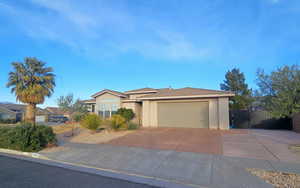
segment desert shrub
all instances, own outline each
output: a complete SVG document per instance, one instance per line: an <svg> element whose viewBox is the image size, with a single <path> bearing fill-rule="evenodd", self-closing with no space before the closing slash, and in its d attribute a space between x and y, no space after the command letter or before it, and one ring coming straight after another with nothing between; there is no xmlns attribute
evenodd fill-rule
<svg viewBox="0 0 300 188"><path fill-rule="evenodd" d="M126 121L128 122L133 119L135 115L132 109L120 108L119 108L116 113L116 114L120 115L125 118Z"/></svg>
<svg viewBox="0 0 300 188"><path fill-rule="evenodd" d="M0 130L0 148L4 148L17 150L29 152L34 152L39 151L46 147L48 145L52 144L56 144L57 141L54 133L51 127L48 127L43 125L33 126L29 124L24 124L19 126L13 127L1 127Z"/></svg>
<svg viewBox="0 0 300 188"><path fill-rule="evenodd" d="M127 126L128 130L135 130L139 128L139 125L133 122L129 122L128 124L128 128Z"/></svg>
<svg viewBox="0 0 300 188"><path fill-rule="evenodd" d="M83 119L86 115L86 113L76 112L72 114L72 120L76 121L74 122L79 122L83 120Z"/></svg>
<svg viewBox="0 0 300 188"><path fill-rule="evenodd" d="M110 124L112 129L117 130L118 130L122 128L126 128L126 119L120 115L116 114L112 116L110 120Z"/></svg>
<svg viewBox="0 0 300 188"><path fill-rule="evenodd" d="M100 127L101 123L101 119L98 115L94 114L88 114L87 116L86 114L80 123L81 126L90 130L91 130L95 131L96 130Z"/></svg>

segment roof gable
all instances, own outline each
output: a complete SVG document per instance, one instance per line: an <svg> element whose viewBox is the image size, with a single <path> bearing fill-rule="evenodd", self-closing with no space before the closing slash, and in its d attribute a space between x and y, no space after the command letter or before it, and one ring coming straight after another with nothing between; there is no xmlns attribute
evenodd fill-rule
<svg viewBox="0 0 300 188"><path fill-rule="evenodd" d="M106 93L110 93L110 94L120 97L125 98L128 96L125 94L117 91L106 89L105 89L101 91L96 93L90 97L92 97L95 98Z"/></svg>

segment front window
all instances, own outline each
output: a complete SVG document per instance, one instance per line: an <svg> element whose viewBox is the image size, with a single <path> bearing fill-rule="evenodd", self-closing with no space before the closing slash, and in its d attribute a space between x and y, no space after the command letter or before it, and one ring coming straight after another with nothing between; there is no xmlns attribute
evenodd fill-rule
<svg viewBox="0 0 300 188"><path fill-rule="evenodd" d="M105 119L108 118L109 118L114 114L115 114L119 107L119 105L117 104L111 103L113 104L107 103L101 103L99 106L99 108L98 115Z"/></svg>

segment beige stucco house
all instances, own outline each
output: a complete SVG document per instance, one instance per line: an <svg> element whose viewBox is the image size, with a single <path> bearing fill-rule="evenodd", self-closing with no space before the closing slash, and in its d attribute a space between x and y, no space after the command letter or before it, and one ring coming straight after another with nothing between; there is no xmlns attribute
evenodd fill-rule
<svg viewBox="0 0 300 188"><path fill-rule="evenodd" d="M234 96L234 94L230 92L204 89L193 88L187 87L188 88L173 89L169 88L165 89L161 89L145 88L121 92L106 89L92 95L92 99L82 101L87 105L90 112L95 113L105 118L109 118L116 112L118 108L131 108L135 113L135 121L145 127L175 127L196 128L229 129L229 97Z"/></svg>

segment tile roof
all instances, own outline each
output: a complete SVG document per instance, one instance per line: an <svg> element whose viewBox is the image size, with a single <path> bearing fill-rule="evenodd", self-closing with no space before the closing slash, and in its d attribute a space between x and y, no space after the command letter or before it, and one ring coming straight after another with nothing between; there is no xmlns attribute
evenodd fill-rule
<svg viewBox="0 0 300 188"><path fill-rule="evenodd" d="M127 91L123 92L125 93L134 93L149 92L156 92L157 90L158 89L150 88L147 87L145 88L136 89Z"/></svg>
<svg viewBox="0 0 300 188"><path fill-rule="evenodd" d="M159 89L157 93L146 95L138 98L141 98L139 99L154 98L166 97L187 96L193 96L204 95L202 96L209 95L218 95L233 96L233 92L214 90L204 89L187 87L186 88L174 89Z"/></svg>

